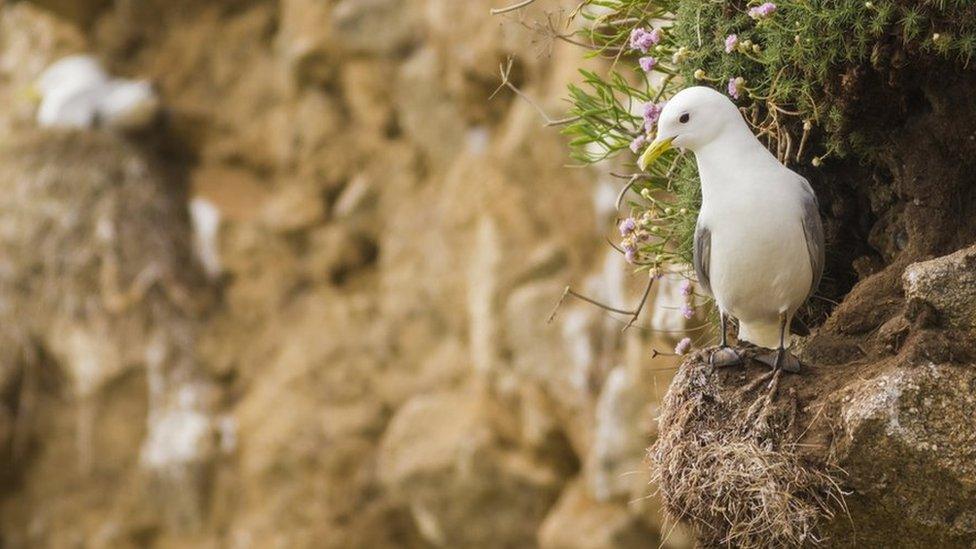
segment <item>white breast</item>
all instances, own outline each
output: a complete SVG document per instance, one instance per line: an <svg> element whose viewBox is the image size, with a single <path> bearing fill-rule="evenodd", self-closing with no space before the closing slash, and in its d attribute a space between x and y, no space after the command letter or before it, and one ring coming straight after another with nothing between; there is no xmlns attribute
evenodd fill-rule
<svg viewBox="0 0 976 549"><path fill-rule="evenodd" d="M805 299L812 283L812 271L802 226L802 207L795 192L790 189L773 185L763 185L761 189L751 186L727 197L722 202L705 204L701 213L704 224L711 230L711 251L709 266L711 287L718 306L738 319L741 323L761 326L763 332L771 331L778 336L779 315L792 315ZM770 346L767 337L753 343Z"/></svg>

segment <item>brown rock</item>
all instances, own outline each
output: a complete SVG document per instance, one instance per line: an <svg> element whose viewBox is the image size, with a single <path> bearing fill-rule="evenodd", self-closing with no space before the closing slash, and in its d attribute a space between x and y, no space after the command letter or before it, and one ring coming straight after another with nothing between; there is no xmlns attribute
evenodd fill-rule
<svg viewBox="0 0 976 549"><path fill-rule="evenodd" d="M395 98L398 109L398 119L406 134L439 165L445 164L459 152L464 141L465 130L463 121L458 105L451 101L445 90L436 86L431 87L430 82L438 80L443 69L441 56L434 49L427 48L416 51L401 67L395 89L396 93Z"/></svg>
<svg viewBox="0 0 976 549"><path fill-rule="evenodd" d="M975 403L976 374L968 368L932 364L913 369L891 372L854 385L845 393L841 416L844 434L835 444L839 459L855 492L849 500L855 507L855 534L861 543L882 543L891 536L927 539L939 546L964 546L976 541L976 426L968 418ZM867 524L888 524L882 531L857 526Z"/></svg>
<svg viewBox="0 0 976 549"><path fill-rule="evenodd" d="M478 395L459 393L418 396L402 407L391 421L381 444L378 466L383 483L409 505L420 532L431 543L452 546L512 545L523 546L531 543L546 511L555 499L558 481L553 472L535 464L525 455L501 445L492 430L485 409Z"/></svg>
<svg viewBox="0 0 976 549"><path fill-rule="evenodd" d="M272 196L262 208L261 219L264 225L274 231L284 233L306 229L315 225L322 221L326 213L324 198L319 189L309 185L291 184Z"/></svg>
<svg viewBox="0 0 976 549"><path fill-rule="evenodd" d="M155 512L155 526L175 532L195 531L205 521L209 471L214 455L211 418L217 397L195 359L195 336L208 303L205 279L192 259L188 221L184 208L161 172L128 143L105 133L73 132L21 132L0 144L0 256L0 293L4 302L0 330L19 344L30 383L22 386L19 402L44 402L34 410L19 408L24 448L40 449L20 480L25 497L56 498L67 505L48 505L33 518L55 531L92 540L95 534L83 515L66 503L74 499L87 502L85 512L120 521L134 507L114 503L142 490L152 494L140 503ZM5 509L3 531L16 531L35 545L58 545L58 533L24 531L18 512L9 516Z"/></svg>
<svg viewBox="0 0 976 549"><path fill-rule="evenodd" d="M601 503L588 494L582 482L577 481L572 483L566 488L540 528L538 539L539 546L544 549L639 548L650 548L659 546L658 536L624 507L607 503Z"/></svg>
<svg viewBox="0 0 976 549"><path fill-rule="evenodd" d="M976 329L976 245L942 257L910 265L906 268L902 278L906 296L910 300L917 300L933 306L949 327L966 330Z"/></svg>
<svg viewBox="0 0 976 549"><path fill-rule="evenodd" d="M413 37L416 30L416 10L409 0L339 0L334 6L332 15L334 40L338 48L347 52L378 55L383 54L392 54L405 46Z"/></svg>

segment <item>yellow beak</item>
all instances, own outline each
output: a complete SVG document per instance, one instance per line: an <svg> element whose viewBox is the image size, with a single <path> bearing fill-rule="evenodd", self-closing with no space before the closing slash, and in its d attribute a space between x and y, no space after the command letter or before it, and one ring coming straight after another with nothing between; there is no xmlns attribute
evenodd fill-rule
<svg viewBox="0 0 976 549"><path fill-rule="evenodd" d="M637 163L639 168L643 171L667 151L671 149L671 144L675 137L669 137L671 138L659 139L655 139L645 151L640 156Z"/></svg>

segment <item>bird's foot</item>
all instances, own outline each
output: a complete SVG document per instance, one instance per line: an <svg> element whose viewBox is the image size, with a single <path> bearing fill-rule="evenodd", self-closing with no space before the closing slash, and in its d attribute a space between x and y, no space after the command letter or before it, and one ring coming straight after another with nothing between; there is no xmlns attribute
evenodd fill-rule
<svg viewBox="0 0 976 549"><path fill-rule="evenodd" d="M747 411L747 418L750 418L752 422L751 428L754 433L768 433L770 428L770 422L775 413L775 403L778 393L780 380L783 372L783 369L774 369L761 376L757 380L759 385L767 381L769 382L767 388L766 394L760 396L755 400Z"/></svg>
<svg viewBox="0 0 976 549"><path fill-rule="evenodd" d="M760 354L755 357L757 361L767 365L775 370L779 369L791 373L800 373L802 370L802 363L791 353L785 349L779 349L766 353Z"/></svg>
<svg viewBox="0 0 976 549"><path fill-rule="evenodd" d="M711 353L709 357L709 363L714 368L719 368L733 366L742 364L743 362L742 358L738 351L728 346L724 346L718 348Z"/></svg>

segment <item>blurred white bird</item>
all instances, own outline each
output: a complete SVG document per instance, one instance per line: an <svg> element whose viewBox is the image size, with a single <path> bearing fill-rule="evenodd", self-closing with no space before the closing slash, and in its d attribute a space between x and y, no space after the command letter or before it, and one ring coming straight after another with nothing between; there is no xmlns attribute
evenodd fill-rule
<svg viewBox="0 0 976 549"><path fill-rule="evenodd" d="M81 128L104 127L125 131L143 129L152 124L159 110L159 99L151 84L144 80L112 79L96 58L88 55L74 55L56 61L43 72L35 84L34 92L40 102L36 118L38 124L43 127L60 127Z"/></svg>
<svg viewBox="0 0 976 549"><path fill-rule="evenodd" d="M694 238L694 264L699 284L714 297L719 309L722 326L722 346L712 354L711 361L719 367L741 362L739 354L726 345L725 328L727 314L739 319L739 338L777 351L757 358L774 367L798 372L801 364L786 349L789 343L787 330L796 311L818 287L824 264L824 237L816 196L806 180L780 163L755 137L732 101L717 91L704 87L691 87L676 94L661 111L656 139L640 157L639 165L643 169L670 147L678 147L692 151L696 155L702 190L702 203Z"/></svg>

